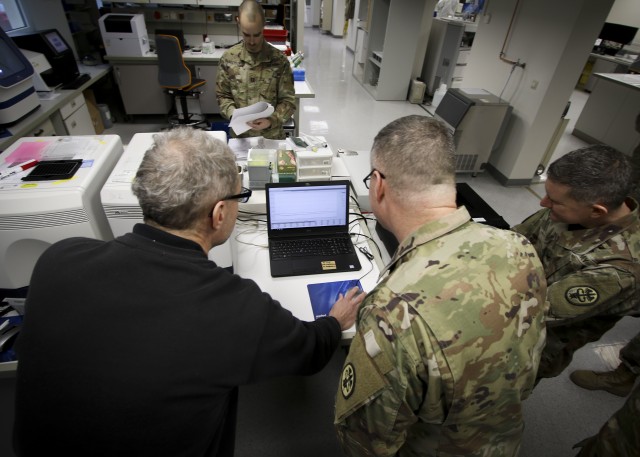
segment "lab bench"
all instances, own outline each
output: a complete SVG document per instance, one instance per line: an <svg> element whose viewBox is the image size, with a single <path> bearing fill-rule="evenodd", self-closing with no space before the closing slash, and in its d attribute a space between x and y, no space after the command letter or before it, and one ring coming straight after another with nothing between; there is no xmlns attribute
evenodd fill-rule
<svg viewBox="0 0 640 457"><path fill-rule="evenodd" d="M90 74L90 79L76 89L68 90L56 90L41 98L39 107L20 121L5 127L10 136L0 138L0 152L3 151L20 138L28 136L47 136L58 135L62 136L96 134L84 97L83 92L99 80L108 74L111 69L110 65L87 66L79 64L79 72Z"/></svg>

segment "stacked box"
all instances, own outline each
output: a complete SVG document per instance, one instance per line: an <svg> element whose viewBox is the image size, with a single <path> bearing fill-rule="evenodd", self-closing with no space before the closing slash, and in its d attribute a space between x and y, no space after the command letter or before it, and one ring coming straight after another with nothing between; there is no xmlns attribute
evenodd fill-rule
<svg viewBox="0 0 640 457"><path fill-rule="evenodd" d="M296 182L297 164L295 155L292 150L277 150L277 170L278 174L279 182Z"/></svg>
<svg viewBox="0 0 640 457"><path fill-rule="evenodd" d="M332 155L331 151L324 148L316 151L308 150L296 151L297 169L297 177L298 181L329 180L331 177Z"/></svg>
<svg viewBox="0 0 640 457"><path fill-rule="evenodd" d="M259 149L251 148L248 153L247 162L247 167L249 178L249 185L250 189L264 189L266 183L271 182L273 166L272 165L275 160L276 153L276 149Z"/></svg>

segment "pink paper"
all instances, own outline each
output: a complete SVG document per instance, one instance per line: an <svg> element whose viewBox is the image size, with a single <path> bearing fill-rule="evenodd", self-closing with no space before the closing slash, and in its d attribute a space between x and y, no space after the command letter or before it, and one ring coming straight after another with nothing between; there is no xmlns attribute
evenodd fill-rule
<svg viewBox="0 0 640 457"><path fill-rule="evenodd" d="M40 161L42 156L42 152L49 143L44 141L32 142L26 141L23 142L5 158L5 163L10 164L10 165L20 163L34 159Z"/></svg>

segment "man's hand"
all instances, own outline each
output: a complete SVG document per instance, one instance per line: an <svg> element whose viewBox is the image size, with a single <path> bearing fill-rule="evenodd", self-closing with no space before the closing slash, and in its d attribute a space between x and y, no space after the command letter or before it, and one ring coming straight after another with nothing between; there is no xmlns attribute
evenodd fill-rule
<svg viewBox="0 0 640 457"><path fill-rule="evenodd" d="M354 287L348 291L345 296L339 295L339 299L334 304L329 314L337 319L343 331L348 329L355 323L358 307L365 297L365 293L357 287Z"/></svg>
<svg viewBox="0 0 640 457"><path fill-rule="evenodd" d="M267 118L259 118L261 119L256 119L247 123L247 125L251 127L254 130L263 130L269 128L271 125L271 121Z"/></svg>

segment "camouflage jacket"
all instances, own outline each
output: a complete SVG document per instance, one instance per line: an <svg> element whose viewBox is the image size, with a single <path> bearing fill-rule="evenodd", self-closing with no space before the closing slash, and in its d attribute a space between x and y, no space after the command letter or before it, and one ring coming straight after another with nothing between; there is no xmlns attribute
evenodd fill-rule
<svg viewBox="0 0 640 457"><path fill-rule="evenodd" d="M450 215L422 226L401 243L387 269L389 273L364 300L358 313L357 330L344 366L336 398L335 424L344 451L351 456L516 456L519 449L523 426L521 403L532 390L545 335L544 322L546 286L542 266L531 244L518 234L471 222L468 211L463 207Z"/></svg>
<svg viewBox="0 0 640 457"><path fill-rule="evenodd" d="M637 312L640 302L636 288L640 280L640 221L638 217L638 205L634 200L629 200L632 212L615 223L601 227L587 229L569 230L566 224L550 221L548 209L540 210L512 229L527 237L535 247L544 267L548 285L548 299L550 303L550 318L560 323L583 319L598 315L625 315Z"/></svg>
<svg viewBox="0 0 640 457"><path fill-rule="evenodd" d="M216 84L216 93L221 115L226 119L230 119L235 109L245 107L264 100L274 106L275 111L269 118L271 122L271 127L262 131L250 130L241 135L241 137L256 136L263 136L270 139L284 139L285 135L282 126L291 117L295 110L295 95L292 72L288 60L280 51L265 41L262 51L257 54L248 53L241 42L230 48L224 53L219 62Z"/></svg>

